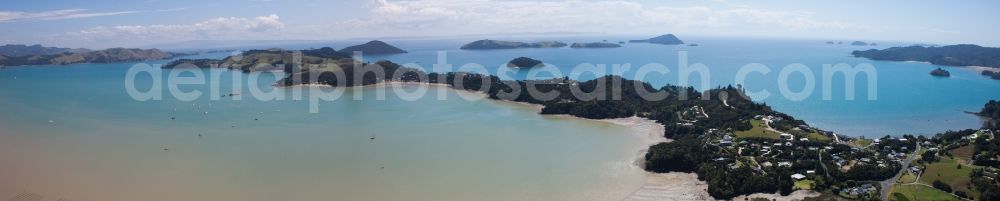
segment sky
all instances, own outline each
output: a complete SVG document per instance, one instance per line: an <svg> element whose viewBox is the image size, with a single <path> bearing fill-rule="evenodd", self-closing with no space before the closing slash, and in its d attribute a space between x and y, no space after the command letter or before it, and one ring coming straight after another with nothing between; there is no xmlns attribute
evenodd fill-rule
<svg viewBox="0 0 1000 201"><path fill-rule="evenodd" d="M439 37L474 35L500 35L516 33L575 33L629 35L655 35L671 33L681 36L720 36L892 41L941 44L966 43L1000 47L1000 11L1000 1L986 0L952 1L897 0L868 1L854 0L833 1L719 0L546 0L542 1L510 0L225 0L212 1L174 0L107 0L73 1L46 0L42 1L0 1L0 44L40 44L48 46L83 48L136 47L195 40L325 40Z"/></svg>

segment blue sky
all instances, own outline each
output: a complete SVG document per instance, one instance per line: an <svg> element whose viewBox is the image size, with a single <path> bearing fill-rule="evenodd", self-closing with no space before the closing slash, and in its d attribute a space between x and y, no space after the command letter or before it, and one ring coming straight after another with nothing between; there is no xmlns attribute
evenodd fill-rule
<svg viewBox="0 0 1000 201"><path fill-rule="evenodd" d="M897 0L875 1L781 1L689 0L671 1L637 0L557 0L535 1L513 0L350 0L330 1L308 0L224 0L220 1L152 0L120 1L97 0L89 1L0 1L0 43L17 44L42 44L51 46L96 48L113 47L136 47L164 43L194 40L332 40L357 38L376 39L382 37L419 37L537 32L582 32L600 34L616 34L645 35L671 33L682 35L734 36L907 41L912 42L945 44L968 43L1000 47L1000 22L999 1L978 0L966 1L909 1Z"/></svg>

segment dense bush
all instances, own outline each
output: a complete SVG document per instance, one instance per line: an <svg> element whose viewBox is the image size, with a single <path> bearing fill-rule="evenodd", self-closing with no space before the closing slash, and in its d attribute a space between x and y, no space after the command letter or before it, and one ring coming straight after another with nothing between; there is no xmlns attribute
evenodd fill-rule
<svg viewBox="0 0 1000 201"><path fill-rule="evenodd" d="M951 45L939 47L926 47L920 46L898 47L894 47L882 50L853 51L852 55L859 57L863 57L875 60L906 61L920 61L929 62L933 64L953 66L977 66L1000 67L1000 48L983 47L975 45L961 44L963 45Z"/></svg>

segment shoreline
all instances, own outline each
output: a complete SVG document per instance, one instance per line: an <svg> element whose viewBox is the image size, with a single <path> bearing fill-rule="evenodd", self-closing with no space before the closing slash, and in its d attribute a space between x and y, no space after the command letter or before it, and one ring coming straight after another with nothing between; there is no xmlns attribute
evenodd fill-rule
<svg viewBox="0 0 1000 201"><path fill-rule="evenodd" d="M903 61L901 62L908 63L919 63L924 64L941 66L950 67L960 68L969 70L973 71L977 73L981 73L985 71L989 71L997 73L1000 73L1000 67L975 66L952 66L946 65L934 64L930 62L922 61L914 61L910 60L912 61ZM881 61L883 60L878 60Z"/></svg>
<svg viewBox="0 0 1000 201"><path fill-rule="evenodd" d="M628 134L641 138L641 142L632 158L632 166L639 168L643 175L643 183L638 187L621 200L624 200L716 200L708 194L708 184L704 181L699 180L697 174L676 172L664 173L654 173L645 170L645 156L651 146L663 142L670 142L674 140L664 137L665 125L659 123L654 120L636 116L624 118L604 119L589 119L565 114L553 115L540 114L545 105L497 99L490 99L485 92L456 89L447 84L416 82L389 82L359 87L375 87L418 86L443 87L460 93L473 94L485 100L500 104L508 104L513 106L530 108L539 115L546 117L580 120L595 123L602 123L623 126L633 131ZM329 87L333 86L323 85Z"/></svg>

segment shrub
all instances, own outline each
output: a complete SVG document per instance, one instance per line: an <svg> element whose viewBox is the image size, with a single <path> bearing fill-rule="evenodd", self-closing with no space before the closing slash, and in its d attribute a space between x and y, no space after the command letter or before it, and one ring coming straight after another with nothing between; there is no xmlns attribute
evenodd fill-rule
<svg viewBox="0 0 1000 201"><path fill-rule="evenodd" d="M954 194L962 198L968 199L972 198L964 191L960 191L959 189L959 191L955 191Z"/></svg>
<svg viewBox="0 0 1000 201"><path fill-rule="evenodd" d="M952 191L952 190L951 186L938 180L935 180L932 185L933 187L941 190L947 192L951 193Z"/></svg>

